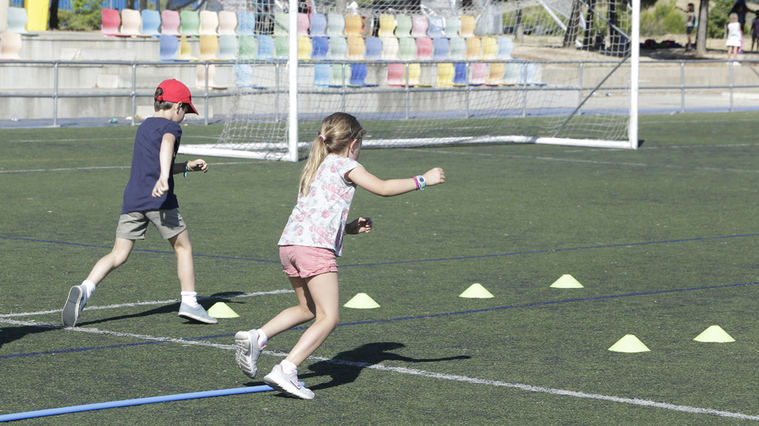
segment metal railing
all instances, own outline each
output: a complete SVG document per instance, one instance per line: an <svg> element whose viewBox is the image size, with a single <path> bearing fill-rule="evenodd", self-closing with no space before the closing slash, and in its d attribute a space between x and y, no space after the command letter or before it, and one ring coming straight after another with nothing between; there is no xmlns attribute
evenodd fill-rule
<svg viewBox="0 0 759 426"><path fill-rule="evenodd" d="M135 126L138 98L152 98L153 90L138 90L138 69L146 67L205 67L205 84L200 93L195 91L195 103L202 102L201 113L203 124L209 124L209 101L213 98L235 96L235 90L212 90L209 80L209 66L235 66L235 61L163 62L110 61L75 61L53 60L49 61L27 60L0 61L0 77L8 67L21 66L52 70L52 87L48 90L29 88L0 89L0 98L33 98L50 99L52 106L52 126L59 126L59 100L69 98L86 98L96 96L100 98L129 98L131 103L131 124ZM708 90L727 90L729 95L728 112L735 111L735 92L744 89L759 90L759 73L755 68L759 61L741 61L744 70L742 81L736 81L737 62L714 60L641 60L640 69L651 66L679 66L679 83L662 85L640 84L640 94L655 94L662 91L675 91L679 93L679 112L687 112L686 102L689 92ZM412 92L427 91L446 91L470 93L475 90L496 91L520 91L525 94L530 91L577 91L579 103L585 94L594 87L584 85L583 70L590 64L615 64L619 61L536 61L537 64L572 64L578 66L577 79L573 85L557 87L517 84L513 86L492 86L474 87L468 84L469 72L465 73L467 80L461 87L416 87L410 84L408 68L410 63L431 64L456 62L466 64L467 72L473 62L497 62L516 63L523 67L522 76L528 63L520 60L504 61L481 61L451 60L429 61L373 61L324 60L303 62L310 64L323 63L343 65L343 83L341 87L325 89L311 86L310 92L325 90L331 93L340 89L346 95L350 86L348 79L350 65L354 63L376 64L403 63L406 68L404 85L393 87L381 86L373 88L363 88L364 93L389 92L402 92L406 94L405 107L407 114L410 107L408 97ZM60 81L61 67L94 67L113 66L130 68L130 87L110 90L72 89L61 88ZM689 66L706 66L715 64L727 64L728 81L724 84L688 84L685 69ZM287 62L284 58L252 63L275 65L275 72L278 76ZM286 89L279 79L275 79L275 86L269 89L277 93L285 93ZM621 87L604 87L604 91L626 90L630 88Z"/></svg>

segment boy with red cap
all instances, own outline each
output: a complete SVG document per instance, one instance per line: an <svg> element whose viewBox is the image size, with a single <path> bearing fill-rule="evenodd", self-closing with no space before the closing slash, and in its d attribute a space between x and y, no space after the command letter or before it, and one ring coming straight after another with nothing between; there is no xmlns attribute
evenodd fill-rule
<svg viewBox="0 0 759 426"><path fill-rule="evenodd" d="M154 94L154 116L147 119L139 126L135 139L130 178L124 191L122 209L116 232L116 238L112 251L98 261L82 284L71 288L62 313L63 326L75 326L83 309L96 287L106 275L126 261L134 246L135 240L143 239L149 222L153 223L163 238L169 241L176 254L178 275L181 289L181 302L178 316L209 324L216 323L216 319L209 316L203 307L197 302L192 249L185 223L178 211L178 203L174 191L174 181L172 175L192 171L207 171L209 165L202 159L175 164L176 153L179 147L182 130L179 124L187 113L198 114L192 103L190 90L181 82L172 79L161 82Z"/></svg>

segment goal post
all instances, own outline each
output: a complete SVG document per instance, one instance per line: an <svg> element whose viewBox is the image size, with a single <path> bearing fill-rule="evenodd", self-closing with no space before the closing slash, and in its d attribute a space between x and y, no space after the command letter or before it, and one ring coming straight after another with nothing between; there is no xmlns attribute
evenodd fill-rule
<svg viewBox="0 0 759 426"><path fill-rule="evenodd" d="M398 147L482 143L526 143L630 149L638 149L639 0L483 0L465 5L441 0L363 0L359 3L350 0L345 11L340 13L334 0L289 0L287 6L263 0L229 0L223 8L246 12L253 23L238 23L238 57L235 64L235 84L232 111L224 111L224 129L216 142L203 145L182 144L180 153L297 161L317 135L321 118L339 110L355 115L368 131L364 147ZM243 24L256 30L248 34L239 34Z"/></svg>

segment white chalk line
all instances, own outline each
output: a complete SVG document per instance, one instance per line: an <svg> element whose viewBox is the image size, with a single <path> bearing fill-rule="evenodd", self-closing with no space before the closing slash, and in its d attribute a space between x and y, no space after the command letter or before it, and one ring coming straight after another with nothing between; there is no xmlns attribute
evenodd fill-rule
<svg viewBox="0 0 759 426"><path fill-rule="evenodd" d="M734 419L759 421L759 416L708 408L674 404L638 398L632 398L583 392L518 383L433 372L422 370L343 360L313 356L309 356L309 360L376 370L465 383L510 388L525 391L585 399L598 400L653 408L657 408L693 414L705 414ZM148 341L163 342L214 348L226 350L236 350L234 345L218 344L204 341L167 337L160 337L148 335L112 331L86 327L71 327L64 330L75 332L80 332L118 337L133 338ZM0 317L0 323L58 329L63 328L57 325L15 320ZM287 356L284 352L264 350L263 354L283 358Z"/></svg>
<svg viewBox="0 0 759 426"><path fill-rule="evenodd" d="M98 310L117 309L142 306L161 305L166 305L179 302L179 299L170 299L166 300L162 300L138 302L85 307L84 311ZM234 298L242 298L291 293L295 291L291 289L281 289L277 290L265 291L250 293L235 294L226 296L198 297L199 301L208 300L222 300ZM62 312L62 308L58 309L30 312L0 314L0 318L8 318L34 316L53 314Z"/></svg>

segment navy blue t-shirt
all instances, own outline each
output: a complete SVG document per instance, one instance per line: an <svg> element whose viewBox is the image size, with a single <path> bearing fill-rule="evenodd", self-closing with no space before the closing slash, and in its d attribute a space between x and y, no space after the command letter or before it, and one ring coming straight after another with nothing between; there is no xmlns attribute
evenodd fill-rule
<svg viewBox="0 0 759 426"><path fill-rule="evenodd" d="M139 126L135 139L130 178L124 191L123 197L122 214L133 212L177 208L179 204L174 193L173 166L177 151L179 147L182 130L178 123L164 118L152 117L147 119ZM160 175L160 149L162 138L167 133L173 134L176 138L168 183L170 188L161 198L152 198L151 193Z"/></svg>

